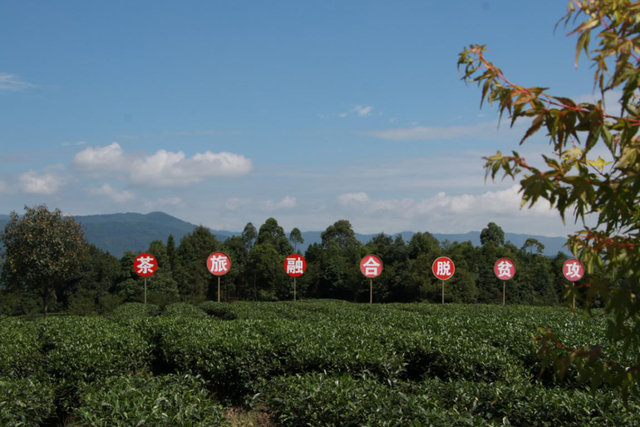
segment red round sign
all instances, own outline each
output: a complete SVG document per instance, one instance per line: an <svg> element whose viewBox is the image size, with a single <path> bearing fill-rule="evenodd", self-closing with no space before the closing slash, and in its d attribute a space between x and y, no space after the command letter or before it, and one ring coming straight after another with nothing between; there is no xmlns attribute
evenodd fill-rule
<svg viewBox="0 0 640 427"><path fill-rule="evenodd" d="M133 267L136 274L142 277L150 277L156 272L157 268L157 262L156 258L152 254L144 253L139 255L135 258Z"/></svg>
<svg viewBox="0 0 640 427"><path fill-rule="evenodd" d="M498 279L503 280L508 280L512 279L515 274L516 269L515 267L515 263L508 258L500 258L494 265L494 272Z"/></svg>
<svg viewBox="0 0 640 427"><path fill-rule="evenodd" d="M455 270L455 266L453 262L450 258L446 257L438 257L434 262L432 266L432 272L438 279L443 280L447 280L451 278L454 274Z"/></svg>
<svg viewBox="0 0 640 427"><path fill-rule="evenodd" d="M220 276L224 275L230 271L231 265L231 261L227 254L220 252L214 252L208 257L207 262L207 267L210 273L216 276Z"/></svg>
<svg viewBox="0 0 640 427"><path fill-rule="evenodd" d="M287 257L284 262L284 269L287 274L292 277L298 277L302 275L306 270L307 265L305 259L302 255L296 254L292 254Z"/></svg>
<svg viewBox="0 0 640 427"><path fill-rule="evenodd" d="M361 259L360 268L361 272L365 277L370 278L374 278L380 275L383 269L383 265L381 260L378 256L374 255L368 255Z"/></svg>
<svg viewBox="0 0 640 427"><path fill-rule="evenodd" d="M563 274L566 279L573 282L579 280L583 277L585 272L584 267L578 260L574 259L570 259L565 262L563 266Z"/></svg>

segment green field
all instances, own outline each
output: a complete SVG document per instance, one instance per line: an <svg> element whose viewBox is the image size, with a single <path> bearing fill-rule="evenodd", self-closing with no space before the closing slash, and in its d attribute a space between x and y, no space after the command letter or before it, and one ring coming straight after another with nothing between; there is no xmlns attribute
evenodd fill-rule
<svg viewBox="0 0 640 427"><path fill-rule="evenodd" d="M618 395L601 387L593 393L570 368L563 380L542 369L533 338L540 333L536 327L551 327L567 347L600 343L607 357L620 359L622 352L604 342L605 317L597 311L590 319L566 309L512 306L404 304L369 305L330 301L306 301L295 303L204 303L199 306L174 304L161 309L154 305L125 304L106 317L52 317L46 321L0 318L0 426L176 426L257 425L284 426L472 426L503 425L534 426L640 426L640 404L633 399L626 408Z"/></svg>

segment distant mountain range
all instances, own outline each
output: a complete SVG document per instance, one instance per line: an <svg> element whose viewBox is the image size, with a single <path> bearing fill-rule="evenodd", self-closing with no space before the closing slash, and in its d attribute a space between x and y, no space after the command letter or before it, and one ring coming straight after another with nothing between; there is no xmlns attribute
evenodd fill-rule
<svg viewBox="0 0 640 427"><path fill-rule="evenodd" d="M166 241L171 233L178 244L181 238L192 231L197 226L162 212L152 212L147 214L127 213L81 216L74 217L85 227L85 236L89 242L117 257L121 257L126 250L143 251L147 249L152 241L158 240ZM545 246L544 255L553 256L559 251L571 254L563 246L566 242L566 238L560 237L548 237L505 232L505 239L520 248L528 238L534 237ZM480 231L474 231L463 234L449 234L431 233L441 242L445 240L461 242L469 241L476 246L480 245ZM310 244L321 242L321 231L302 232L304 243L298 247L304 252ZM221 241L242 233L220 230L210 230ZM376 234L364 234L356 233L357 239L363 243L369 242ZM393 234L394 239L399 233L408 242L415 233L410 231ZM9 215L0 215L0 230L4 230L4 226L9 221ZM254 224L259 229L260 224Z"/></svg>

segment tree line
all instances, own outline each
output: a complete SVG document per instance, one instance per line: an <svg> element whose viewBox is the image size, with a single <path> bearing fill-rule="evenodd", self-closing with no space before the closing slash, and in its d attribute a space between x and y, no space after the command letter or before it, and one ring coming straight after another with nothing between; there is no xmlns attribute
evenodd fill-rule
<svg viewBox="0 0 640 427"><path fill-rule="evenodd" d="M446 282L446 302L467 303L500 303L502 299L502 283L493 272L494 262L504 256L515 261L516 276L507 282L507 304L555 305L564 302L567 282L562 275L562 264L569 258L560 251L554 258L542 255L545 246L532 237L520 248L505 240L503 229L491 222L481 233L481 246L477 247L470 242L439 241L428 232L417 233L408 241L381 233L365 245L358 241L349 220L340 220L329 226L321 235L321 242L310 245L303 255L297 247L304 240L296 227L288 236L275 218L269 218L258 229L249 222L241 234L220 242L205 226L199 226L177 243L172 235L166 241L154 240L145 252L153 254L158 261L158 270L148 281L148 302L162 305L178 301L197 302L216 299L217 283L206 267L207 256L216 251L228 253L233 267L222 279L222 301L247 300L270 301L293 299L292 279L284 272L283 263L287 255L298 252L306 257L307 272L296 280L300 298L330 298L361 302L369 301L368 280L360 273L359 264L363 256L373 253L382 259L384 266L382 274L374 279L374 302L439 302L441 297L440 281L433 276L431 268L436 257L447 256L456 263L455 275ZM44 206L27 208L27 214L21 218L14 214L2 236L5 247L2 259L0 314L16 315L45 310L86 314L107 312L124 302L138 302L143 300L142 279L132 270L136 253L128 251L119 259L78 238L81 229L70 217L53 219Z"/></svg>

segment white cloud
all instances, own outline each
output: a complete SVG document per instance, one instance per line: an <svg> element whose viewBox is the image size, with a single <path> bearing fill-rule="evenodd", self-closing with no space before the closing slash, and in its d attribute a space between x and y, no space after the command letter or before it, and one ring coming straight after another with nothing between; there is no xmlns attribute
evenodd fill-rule
<svg viewBox="0 0 640 427"><path fill-rule="evenodd" d="M124 172L126 177L131 183L142 186L155 187L183 187L190 184L202 182L208 178L220 176L235 176L247 174L252 168L252 161L241 155L226 152L214 153L208 151L196 154L188 159L182 151L176 153L164 150L158 150L154 155L136 154L126 154L118 143L115 142L105 147L89 147L75 155L73 162L74 166L79 170L91 175L95 175L106 172Z"/></svg>
<svg viewBox="0 0 640 427"><path fill-rule="evenodd" d="M494 121L471 125L464 125L441 127L419 126L413 126L401 128L385 129L368 132L368 135L387 140L398 141L419 141L442 140L454 139L464 137L495 138L498 131L498 121ZM507 123L504 127L508 127Z"/></svg>
<svg viewBox="0 0 640 427"><path fill-rule="evenodd" d="M65 181L60 176L50 173L39 174L31 169L30 171L24 173L19 176L19 181L22 191L29 194L37 194L48 195L56 193L61 188Z"/></svg>
<svg viewBox="0 0 640 427"><path fill-rule="evenodd" d="M345 118L350 115L354 115L358 117L365 117L370 116L375 107L365 105L356 105L347 111L349 112L344 112L337 115L341 118Z"/></svg>
<svg viewBox="0 0 640 427"><path fill-rule="evenodd" d="M357 105L351 109L351 112L354 113L359 117L365 117L370 115L373 110L372 106L361 105Z"/></svg>
<svg viewBox="0 0 640 427"><path fill-rule="evenodd" d="M17 76L12 74L0 73L0 91L18 91L26 89L36 87L32 84L22 80Z"/></svg>
<svg viewBox="0 0 640 427"><path fill-rule="evenodd" d="M296 197L285 196L281 201L275 202L269 200L263 204L263 210L271 211L281 209L287 209L292 208L296 206Z"/></svg>
<svg viewBox="0 0 640 427"><path fill-rule="evenodd" d="M159 149L154 155L136 159L130 172L132 183L156 187L181 187L194 183L202 182L207 178L219 176L235 176L248 174L252 167L252 162L248 159L241 155L225 152L215 154L209 151L197 154L188 159L183 152L174 153Z"/></svg>
<svg viewBox="0 0 640 427"><path fill-rule="evenodd" d="M100 172L121 170L126 167L124 156L124 151L116 141L111 144L103 147L89 147L78 153L74 156L72 163L77 169L94 174Z"/></svg>
<svg viewBox="0 0 640 427"><path fill-rule="evenodd" d="M108 184L104 184L101 188L95 188L90 190L90 194L97 195L102 195L106 196L115 202L122 203L131 200L135 197L131 192L124 190L119 192Z"/></svg>
<svg viewBox="0 0 640 427"><path fill-rule="evenodd" d="M241 207L248 205L250 201L248 199L240 198L231 198L226 201L225 206L228 210L233 211Z"/></svg>
<svg viewBox="0 0 640 427"><path fill-rule="evenodd" d="M447 196L445 192L441 192L434 196L423 200L417 200L408 198L400 199L377 200L370 198L365 192L341 194L338 198L338 203L342 207L360 214L382 212L386 211L404 219L427 219L437 217L448 217L456 221L463 221L470 218L483 216L489 220L494 217L520 217L555 218L559 214L544 200L540 200L530 209L524 208L520 210L521 197L518 184L504 190L488 191L483 194L477 195L464 194L455 196Z"/></svg>

